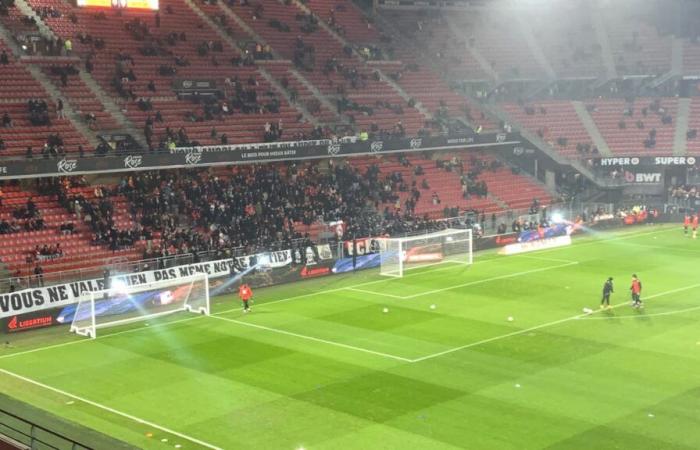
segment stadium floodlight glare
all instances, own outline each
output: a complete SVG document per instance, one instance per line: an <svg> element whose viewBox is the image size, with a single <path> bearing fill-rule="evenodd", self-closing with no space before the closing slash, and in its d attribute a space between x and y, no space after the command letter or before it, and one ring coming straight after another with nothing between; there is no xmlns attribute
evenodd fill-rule
<svg viewBox="0 0 700 450"><path fill-rule="evenodd" d="M210 315L210 301L208 275L203 272L188 277L171 280L165 280L137 286L128 286L122 282L112 288L88 293L70 310L62 312L62 321L71 321L70 332L96 339L98 329L128 324L184 311Z"/></svg>
<svg viewBox="0 0 700 450"><path fill-rule="evenodd" d="M113 279L111 283L111 289L117 293L121 294L125 294L129 292L128 291L129 286L121 279L117 278L118 279Z"/></svg>
<svg viewBox="0 0 700 450"><path fill-rule="evenodd" d="M257 256L257 265L260 266L268 266L271 264L271 260L269 255L267 254L262 254Z"/></svg>
<svg viewBox="0 0 700 450"><path fill-rule="evenodd" d="M471 229L449 229L438 232L399 238L387 238L380 241L380 274L385 276L398 277L403 277L404 270L413 269L446 262L460 263L469 265L473 263L473 242Z"/></svg>

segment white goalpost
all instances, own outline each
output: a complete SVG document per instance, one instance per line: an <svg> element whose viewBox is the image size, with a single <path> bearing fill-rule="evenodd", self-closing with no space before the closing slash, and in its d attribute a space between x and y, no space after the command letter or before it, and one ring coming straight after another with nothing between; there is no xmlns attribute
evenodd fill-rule
<svg viewBox="0 0 700 450"><path fill-rule="evenodd" d="M167 280L136 286L116 285L108 289L86 293L76 305L73 314L70 331L85 337L96 338L98 329L138 322L183 311L208 315L210 314L209 282L207 274L203 273L173 280ZM71 320L68 316L62 320Z"/></svg>
<svg viewBox="0 0 700 450"><path fill-rule="evenodd" d="M403 277L404 271L445 262L459 263L469 265L473 263L473 241L471 229L448 229L437 232L415 236L396 238L386 238L381 241L380 268L380 275L395 277Z"/></svg>

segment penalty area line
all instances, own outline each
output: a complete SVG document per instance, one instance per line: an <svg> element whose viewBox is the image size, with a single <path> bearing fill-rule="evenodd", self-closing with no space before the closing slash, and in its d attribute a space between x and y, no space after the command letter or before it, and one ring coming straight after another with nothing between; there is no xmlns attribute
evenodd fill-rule
<svg viewBox="0 0 700 450"><path fill-rule="evenodd" d="M527 333L541 329L546 328L571 321L588 318L592 315L625 306L629 306L630 302L625 302L614 305L607 309L594 310L593 312L580 314L527 328L481 340L435 353L411 360L411 363L421 362L462 350L475 347L492 342ZM693 289L700 287L700 283L670 290L648 296L645 300L661 297Z"/></svg>
<svg viewBox="0 0 700 450"><path fill-rule="evenodd" d="M424 292L402 297L402 299L411 299L427 295L438 293L469 286L476 285L499 280L513 278L534 273L542 272L571 266L579 264L578 262L574 261L548 267L519 272L477 280L470 282Z"/></svg>
<svg viewBox="0 0 700 450"><path fill-rule="evenodd" d="M0 360L24 355L42 351L64 347L76 344L86 343L95 341L99 341L110 337L133 333L140 331L187 322L199 319L206 316L200 315L194 315L192 316L177 320L160 322L152 325L145 325L116 332L99 335L94 339L87 338L83 338L37 348L1 355L0 356Z"/></svg>
<svg viewBox="0 0 700 450"><path fill-rule="evenodd" d="M363 289L353 288L347 288L347 291L348 290L361 293L369 294L377 296L388 297L398 299L404 299L404 297L397 295L391 294L372 291Z"/></svg>
<svg viewBox="0 0 700 450"><path fill-rule="evenodd" d="M193 437L154 423L99 403L40 382L4 369L0 368L0 373L4 374L22 381L70 398L122 417L146 426L153 428L180 438L209 449L214 450L223 450L222 448Z"/></svg>
<svg viewBox="0 0 700 450"><path fill-rule="evenodd" d="M209 317L245 326L280 334L308 340L347 349L370 354L404 362L412 362L411 358L406 358L399 356L385 353L364 348L337 342L315 337L296 333L279 329L228 318L219 316L212 316Z"/></svg>

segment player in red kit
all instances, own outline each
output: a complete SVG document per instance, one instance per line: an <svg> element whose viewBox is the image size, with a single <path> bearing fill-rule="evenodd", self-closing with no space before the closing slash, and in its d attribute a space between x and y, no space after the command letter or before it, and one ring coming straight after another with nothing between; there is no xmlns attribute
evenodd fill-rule
<svg viewBox="0 0 700 450"><path fill-rule="evenodd" d="M244 283L239 288L239 294L238 292L239 297L243 303L244 312L246 313L250 311L249 302L253 295L253 291L248 285Z"/></svg>
<svg viewBox="0 0 700 450"><path fill-rule="evenodd" d="M632 306L636 308L643 308L642 302L640 297L642 288L642 283L638 278L636 274L633 274L632 279L632 283L630 289L632 297Z"/></svg>
<svg viewBox="0 0 700 450"><path fill-rule="evenodd" d="M684 234L687 235L688 233L688 229L690 225L691 219L690 215L687 212L684 218Z"/></svg>

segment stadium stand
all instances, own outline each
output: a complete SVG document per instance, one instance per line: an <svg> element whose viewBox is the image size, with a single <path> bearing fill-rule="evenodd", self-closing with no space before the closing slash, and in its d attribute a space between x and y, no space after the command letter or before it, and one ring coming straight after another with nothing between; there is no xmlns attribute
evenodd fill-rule
<svg viewBox="0 0 700 450"><path fill-rule="evenodd" d="M631 75L645 75L649 74L660 75L668 72L671 68L671 36L661 36L656 29L635 17L630 17L629 11L627 14L605 14L605 23L616 67L619 73Z"/></svg>
<svg viewBox="0 0 700 450"><path fill-rule="evenodd" d="M675 125L675 116L677 108L677 100L665 98L661 99L640 98L632 102L620 99L597 99L586 104L591 111L591 115L602 135L613 152L618 155L638 155L646 152L658 154L672 154Z"/></svg>
<svg viewBox="0 0 700 450"><path fill-rule="evenodd" d="M54 184L37 186L40 191L29 191L16 186L3 186L3 211L0 215L3 238L0 250L0 260L14 276L37 275L36 269L41 267L42 273L46 273L103 266L116 257L138 259L140 253L134 246L135 242L117 246L111 250L104 244L99 244L95 238L95 233L88 224L100 217L98 200L95 196L95 189L99 186L71 187L68 180L63 180L62 185ZM105 225L110 221L115 229L128 229L133 223L126 212L124 198L115 197L109 202L114 214L104 215ZM64 198L53 193L58 187L65 192ZM56 244L60 245L61 253L56 253ZM48 252L41 252L46 245ZM81 205L76 212L76 203ZM91 214L92 208L97 208Z"/></svg>
<svg viewBox="0 0 700 450"><path fill-rule="evenodd" d="M511 103L501 104L502 109L519 124L542 138L563 155L569 158L576 159L590 157L593 151L588 133L582 124L570 101L545 101L526 105Z"/></svg>
<svg viewBox="0 0 700 450"><path fill-rule="evenodd" d="M3 102L0 107L3 120L1 136L5 145L5 150L1 150L3 155L23 156L27 153L27 149L31 147L34 155L40 157L42 153L56 155L68 152L75 152L80 145L89 146L87 139L73 126L69 119L57 117L56 106L41 85L35 80L27 69L13 58L9 58L8 64L0 64L0 76L3 80L0 84L0 92ZM32 99L40 102L39 106L31 113L29 103ZM11 54L11 50L0 40L0 50ZM9 120L4 119L6 113Z"/></svg>
<svg viewBox="0 0 700 450"><path fill-rule="evenodd" d="M696 155L700 153L700 141L698 140L697 131L700 127L700 99L696 97L692 99L690 106L690 116L688 125L687 140L687 153Z"/></svg>
<svg viewBox="0 0 700 450"><path fill-rule="evenodd" d="M501 109L518 124L535 133L567 159L586 160L600 155L570 98L555 98L556 89L535 89L530 97L507 83L542 80L546 71L537 47L560 79L593 79L605 72L604 56L596 32L595 13L582 1L538 14L509 11L477 11L467 14L414 10L384 10L374 16L350 2L333 0L229 2L163 0L160 12L79 8L59 0L28 0L28 4L59 40L52 42L53 49L28 49L22 58L0 42L10 61L0 66L2 107L12 122L0 130L4 155L22 157L31 146L34 158L75 153L80 146L91 157L96 134L123 131L124 123L107 104L113 101L139 134L144 134L151 150L195 144L245 143L352 135L367 130L371 137L414 136L444 130L455 117L477 130L495 130L510 127L486 112L477 101L452 88L467 80L478 83L479 99ZM317 195L321 186L330 189L327 172L359 184L370 173L376 179L365 194L399 173L407 190L401 189L401 182L389 182L391 195L377 198L372 209L390 223L372 231L405 231L407 208L413 218L440 219L450 212L445 207L488 214L529 207L534 197L548 203L552 196L535 181L515 173L491 156L481 154L474 160L459 153L445 155L448 171L428 155L409 155L378 160L368 156L332 166L304 164L295 169L304 174L300 188ZM670 96L628 95L611 87L607 95L585 89L578 96L613 155L670 155L673 151L678 101ZM602 22L617 69L623 75L661 74L670 70L671 38L660 34L652 25L627 14L609 14ZM259 186L260 180L279 179L287 190L291 179L300 180L285 164L159 176L143 185L160 190L169 183L187 190L194 184L209 184L214 174L227 186ZM263 241L282 231L284 239L315 237L324 229L323 221L349 217L362 205L352 192L337 192L347 208L340 216L328 213L341 207L330 199L322 208L296 204L302 212L262 234ZM138 175L106 187L115 206L115 230L136 232L147 215L133 192L151 196L138 185L144 178ZM163 242L147 248L160 256L182 251L182 238L175 223L144 226L152 236L163 232ZM54 98L31 73L37 67L95 137L79 131L69 118L59 119ZM42 29L13 6L0 19L0 24L21 43L22 37ZM180 96L175 80L213 80L224 95L208 99ZM188 237L188 247L215 248L203 244L210 223L201 222L204 206L185 205L201 238ZM37 126L29 124L28 99L43 100L51 125ZM684 69L694 70L694 42L684 42ZM698 128L698 104L691 102L688 131ZM235 246L258 245L260 237L251 235L231 243ZM57 216L52 199L41 197L40 207ZM699 154L698 143L688 135L688 154ZM503 92L515 97L495 104L488 97L500 98ZM420 196L411 205L413 180L419 188ZM462 174L453 171L452 156L460 160ZM66 264L50 263L45 270L61 270ZM17 199L39 196L20 189ZM94 262L109 257L95 250ZM109 253L110 241L96 247ZM258 198L248 198L253 206L265 203ZM54 150L41 151L51 138ZM362 223L356 227L366 233L371 225Z"/></svg>
<svg viewBox="0 0 700 450"><path fill-rule="evenodd" d="M545 205L553 199L544 189L524 176L515 174L493 157L465 152L454 152L433 158L410 154L385 158L367 157L350 159L345 163L327 165L323 163L251 165L209 170L167 171L139 173L122 177L115 185L88 185L84 178L63 178L60 183L43 181L31 192L12 185L3 190L3 217L9 226L21 228L8 234L14 244L3 249L0 259L17 276L33 275L37 264L46 273L82 268L95 271L116 257L132 261L196 252L212 252L223 254L237 248L253 249L317 239L326 222L343 220L356 235L378 235L416 230L432 225L432 221L469 212L477 215L501 213L508 209L526 209L535 198ZM35 206L44 224L41 230L23 231L25 219L12 219L15 209L26 209L30 198ZM64 253L59 258L31 254L36 248L60 243ZM72 233L63 233L62 225L73 224Z"/></svg>
<svg viewBox="0 0 700 450"><path fill-rule="evenodd" d="M46 19L54 31L65 39L72 39L77 53L92 61L92 74L112 97L117 98L130 119L139 127L143 127L150 114L154 119L156 111L161 113L163 120L152 123L154 133L153 146L168 138L167 127L175 131L183 127L188 140L206 144L220 144L224 134L228 142L258 142L264 139L264 127L267 122L283 122L285 131L290 136L310 132L312 126L299 117L299 111L288 104L253 65L243 65L243 57L226 41L222 42L208 25L197 18L190 6L176 0L168 1L157 20L154 13L130 10L122 11L117 15L108 10L98 13L93 10L75 9L76 23L70 21L66 3L49 0L49 4L64 12L60 17ZM214 78L222 87L227 79L240 85L240 95L236 95L234 86L227 97L230 114L221 111L223 101L214 101L209 107L178 99L172 87L174 76L181 79L204 80ZM30 2L35 9L45 6L45 2ZM245 107L246 112L242 118L239 113ZM96 38L105 41L96 45ZM137 104L143 98L145 105ZM245 101L239 102L245 93Z"/></svg>
<svg viewBox="0 0 700 450"><path fill-rule="evenodd" d="M605 71L600 47L596 40L589 9L590 5L584 2L561 2L552 4L550 8L540 10L536 13L525 13L525 20L531 27L538 44L542 49L558 77L575 79L588 77L597 78Z"/></svg>

